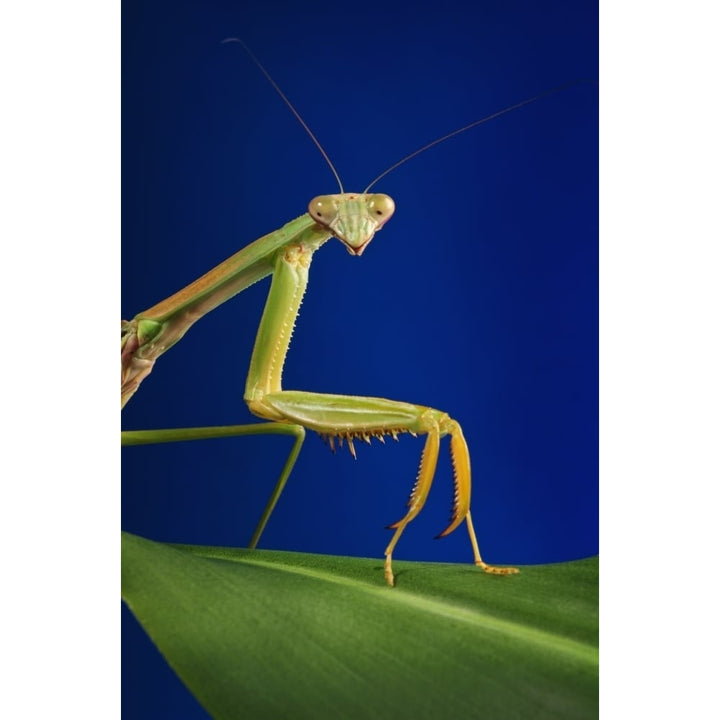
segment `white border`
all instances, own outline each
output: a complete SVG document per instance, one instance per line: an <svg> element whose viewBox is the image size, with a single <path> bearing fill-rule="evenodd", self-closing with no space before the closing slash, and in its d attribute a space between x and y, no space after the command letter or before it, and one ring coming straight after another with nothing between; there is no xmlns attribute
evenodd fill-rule
<svg viewBox="0 0 720 720"><path fill-rule="evenodd" d="M89 2L6 3L0 12L0 65L2 96L0 115L0 300L2 304L2 453L0 513L3 552L2 655L5 678L0 704L2 717L38 717L111 718L120 716L119 549L119 417L114 399L115 353L119 291L120 202L120 4Z"/></svg>
<svg viewBox="0 0 720 720"><path fill-rule="evenodd" d="M714 647L717 636L716 566L715 562L720 439L718 377L720 365L718 185L719 144L717 19L707 3L601 3L601 338L601 717L708 717L714 706Z"/></svg>

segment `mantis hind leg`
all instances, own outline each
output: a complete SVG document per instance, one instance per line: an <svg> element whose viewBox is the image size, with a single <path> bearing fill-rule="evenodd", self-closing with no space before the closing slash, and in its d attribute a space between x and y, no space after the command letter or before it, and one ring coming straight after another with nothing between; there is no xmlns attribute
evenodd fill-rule
<svg viewBox="0 0 720 720"><path fill-rule="evenodd" d="M305 437L305 429L299 424L270 423L224 426L132 431L122 432L122 446L128 446L243 436L247 435L270 434L291 435L295 440L249 544L250 549L256 547L281 494L297 459Z"/></svg>

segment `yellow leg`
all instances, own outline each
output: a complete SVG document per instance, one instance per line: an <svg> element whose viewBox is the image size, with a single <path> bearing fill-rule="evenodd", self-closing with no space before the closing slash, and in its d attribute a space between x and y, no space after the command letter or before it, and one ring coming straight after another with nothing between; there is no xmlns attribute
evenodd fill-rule
<svg viewBox="0 0 720 720"><path fill-rule="evenodd" d="M437 422L433 422L423 452L417 480L408 502L409 510L403 518L388 528L396 530L385 552L385 560L384 571L386 581L390 586L394 586L394 575L392 571L392 552L407 524L418 515L425 503L434 477L439 449L440 432Z"/></svg>
<svg viewBox="0 0 720 720"><path fill-rule="evenodd" d="M517 568L509 567L498 567L489 565L484 562L481 557L472 521L470 512L468 511L465 518L475 559L475 564L481 568L485 573L505 575L520 573Z"/></svg>
<svg viewBox="0 0 720 720"><path fill-rule="evenodd" d="M456 421L448 420L446 432L451 433L451 455L453 464L455 485L455 497L450 524L438 537L445 537L465 519L473 551L475 564L486 573L504 575L517 574L519 569L511 567L498 567L489 565L482 560L469 509L471 484L469 452L460 426ZM409 510L403 519L388 527L396 530L385 552L384 576L388 585L394 586L395 580L392 568L392 553L405 527L419 514L427 498L435 472L439 448L440 430L437 423L433 421L433 428L428 431L428 438L424 449L417 481L408 502Z"/></svg>

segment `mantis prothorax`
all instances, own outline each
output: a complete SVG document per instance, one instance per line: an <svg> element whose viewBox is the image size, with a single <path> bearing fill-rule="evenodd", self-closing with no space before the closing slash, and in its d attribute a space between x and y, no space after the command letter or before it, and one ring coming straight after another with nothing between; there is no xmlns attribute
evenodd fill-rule
<svg viewBox="0 0 720 720"><path fill-rule="evenodd" d="M437 537L448 535L465 521L476 565L489 574L517 574L516 568L490 566L482 560L470 512L471 482L470 455L460 424L442 410L381 398L316 393L282 389L282 372L291 337L306 286L313 254L333 236L342 242L352 256L360 256L375 235L391 217L396 206L388 195L367 192L378 180L410 158L448 138L558 90L543 93L473 123L422 147L388 169L361 193L344 193L339 177L316 138L256 58L250 55L302 124L328 162L340 186L340 194L318 196L310 201L308 212L244 248L188 286L122 325L122 403L123 407L152 369L156 359L177 342L199 318L261 279L272 274L272 282L256 338L243 398L253 414L270 422L266 424L124 432L123 445L145 444L266 433L289 434L296 440L249 546L255 548L291 471L308 428L320 434L334 451L335 441L346 442L355 457L354 441L397 436L402 433L427 436L415 485L411 492L406 515L389 527L395 531L385 551L384 575L388 584L393 586L392 554L403 531L422 509L433 481L441 438L449 434L454 476L455 494L450 523Z"/></svg>

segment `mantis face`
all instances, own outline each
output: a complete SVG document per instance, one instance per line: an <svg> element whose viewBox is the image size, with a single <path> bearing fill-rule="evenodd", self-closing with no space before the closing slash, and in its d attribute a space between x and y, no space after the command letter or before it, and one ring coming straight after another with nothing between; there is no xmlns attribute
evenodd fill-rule
<svg viewBox="0 0 720 720"><path fill-rule="evenodd" d="M395 208L394 201L386 194L361 194L345 193L340 194L317 196L310 202L308 210L312 218L320 225L331 231L335 237L342 241L351 255L360 256L374 235L391 217Z"/></svg>

